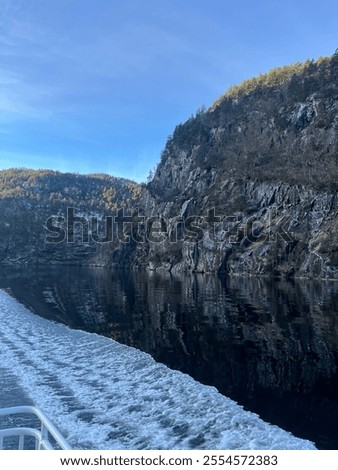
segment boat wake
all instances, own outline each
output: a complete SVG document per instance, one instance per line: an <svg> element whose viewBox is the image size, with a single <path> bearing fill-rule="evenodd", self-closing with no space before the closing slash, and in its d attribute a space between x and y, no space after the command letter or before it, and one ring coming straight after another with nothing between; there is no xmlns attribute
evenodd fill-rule
<svg viewBox="0 0 338 470"><path fill-rule="evenodd" d="M187 375L170 369L154 360L147 354L98 335L68 328L36 316L4 291L0 291L0 358L3 374L5 370L14 375L25 393L58 427L74 448L83 449L315 449L314 445L262 420L256 415L247 411L230 399L221 395L215 388L200 384Z"/></svg>

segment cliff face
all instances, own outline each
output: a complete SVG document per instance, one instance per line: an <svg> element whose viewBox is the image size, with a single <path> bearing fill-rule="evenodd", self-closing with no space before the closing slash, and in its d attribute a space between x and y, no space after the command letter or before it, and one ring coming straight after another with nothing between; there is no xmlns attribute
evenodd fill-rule
<svg viewBox="0 0 338 470"><path fill-rule="evenodd" d="M254 80L232 90L209 110L198 114L176 128L172 136L168 141L153 181L148 186L144 199L148 214L163 216L161 242L150 243L139 251L134 261L135 265L157 270L208 272L229 272L235 274L250 274L338 278L338 199L337 192L338 162L338 54L330 58L278 70Z"/></svg>
<svg viewBox="0 0 338 470"><path fill-rule="evenodd" d="M178 272L220 272L236 274L292 276L338 279L338 64L338 53L329 58L281 68L232 88L208 110L199 112L185 123L178 126L168 140L153 180L146 186L102 175L84 176L19 170L0 173L0 262L5 263L49 262L99 265ZM121 223L110 226L119 210L123 211ZM58 241L58 235L66 235L69 239ZM56 238L46 244L46 236ZM69 207L74 209L73 213L66 212Z"/></svg>
<svg viewBox="0 0 338 470"><path fill-rule="evenodd" d="M162 203L155 207L159 213L167 213L168 232L174 232L179 220L188 220L195 215L196 206L201 215L203 235L197 241L188 240L188 231L177 241L172 241L169 235L162 243L149 243L147 254L143 261L141 257L136 258L136 264L141 260L149 269L199 272L229 272L233 274L271 275L338 278L338 222L337 218L338 202L337 192L322 192L302 187L291 186L284 183L261 183L231 179L224 182L219 189L224 207L222 212L218 203L215 219L212 226L208 220L208 211L216 205L210 203L207 195L200 201L191 198L183 202L177 218L175 210L170 209L171 203Z"/></svg>

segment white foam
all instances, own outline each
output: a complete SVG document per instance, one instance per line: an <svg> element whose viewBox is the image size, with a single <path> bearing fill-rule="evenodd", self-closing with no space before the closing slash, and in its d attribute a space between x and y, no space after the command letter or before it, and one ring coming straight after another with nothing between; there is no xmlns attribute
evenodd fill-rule
<svg viewBox="0 0 338 470"><path fill-rule="evenodd" d="M315 449L314 445L262 420L255 414L245 411L233 401L223 396L214 388L200 384L187 375L170 369L156 362L147 354L98 335L70 329L63 325L54 323L34 315L5 292L0 291L0 364L15 373L27 393L61 430L75 448L110 449Z"/></svg>

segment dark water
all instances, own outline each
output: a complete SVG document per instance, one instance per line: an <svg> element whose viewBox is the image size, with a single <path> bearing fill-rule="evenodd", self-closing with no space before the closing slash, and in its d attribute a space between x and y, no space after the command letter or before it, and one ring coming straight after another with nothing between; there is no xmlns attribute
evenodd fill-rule
<svg viewBox="0 0 338 470"><path fill-rule="evenodd" d="M53 267L49 268L27 268L2 270L0 274L0 287L9 288L13 295L39 315L79 328L105 335L149 353L157 360L189 374L200 382L217 387L220 392L232 398L249 410L258 413L264 420L282 427L297 436L312 440L321 449L338 449L338 282L293 282L246 278L228 278L222 280L215 276L174 276L151 273L124 273L92 268Z"/></svg>

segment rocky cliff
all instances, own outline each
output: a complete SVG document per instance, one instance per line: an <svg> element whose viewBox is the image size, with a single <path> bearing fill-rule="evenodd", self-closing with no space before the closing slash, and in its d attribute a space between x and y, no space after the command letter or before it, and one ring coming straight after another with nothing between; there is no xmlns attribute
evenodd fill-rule
<svg viewBox="0 0 338 470"><path fill-rule="evenodd" d="M173 135L169 138L153 181L148 186L144 199L148 214L161 215L161 237L141 248L133 263L155 270L210 272L228 272L234 274L270 275L338 278L338 198L337 194L338 160L338 54L328 58L273 70L269 73L232 88L207 111L202 111L175 129Z"/></svg>
<svg viewBox="0 0 338 470"><path fill-rule="evenodd" d="M102 175L83 176L18 170L0 172L0 259L2 263L35 262L89 264L178 272L202 272L338 279L338 189L338 53L331 57L280 68L233 87L208 110L201 110L184 124L178 125L168 140L153 180L146 186Z"/></svg>

